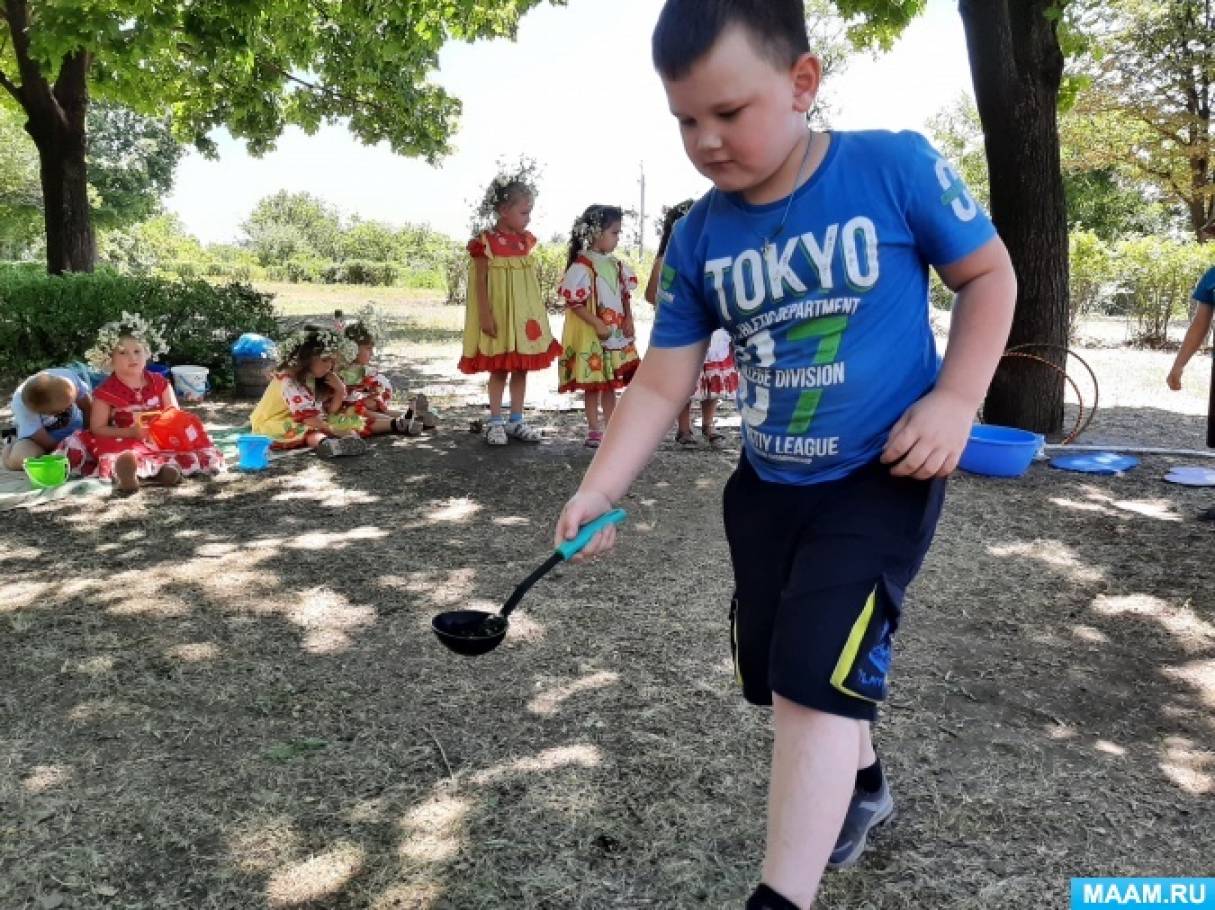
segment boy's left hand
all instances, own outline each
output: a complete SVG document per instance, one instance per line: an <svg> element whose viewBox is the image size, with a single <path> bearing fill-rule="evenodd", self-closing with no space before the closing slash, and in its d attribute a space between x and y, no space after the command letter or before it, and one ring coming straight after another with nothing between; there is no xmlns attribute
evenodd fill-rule
<svg viewBox="0 0 1215 910"><path fill-rule="evenodd" d="M881 459L884 464L892 464L892 475L924 480L947 476L955 470L968 440L976 409L967 401L948 391L936 389L910 407L892 429Z"/></svg>

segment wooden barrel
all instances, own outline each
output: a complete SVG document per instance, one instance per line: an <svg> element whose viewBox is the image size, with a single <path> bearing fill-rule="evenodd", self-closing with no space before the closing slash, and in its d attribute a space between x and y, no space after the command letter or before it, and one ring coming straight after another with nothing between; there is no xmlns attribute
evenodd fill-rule
<svg viewBox="0 0 1215 910"><path fill-rule="evenodd" d="M263 393L272 380L276 365L273 359L234 359L234 392L238 397L247 398L260 398Z"/></svg>

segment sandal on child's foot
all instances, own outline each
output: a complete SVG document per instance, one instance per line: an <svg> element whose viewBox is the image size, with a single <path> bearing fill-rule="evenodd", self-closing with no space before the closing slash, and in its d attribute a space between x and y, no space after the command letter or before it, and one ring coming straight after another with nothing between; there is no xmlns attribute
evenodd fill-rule
<svg viewBox="0 0 1215 910"><path fill-rule="evenodd" d="M725 442L726 438L724 434L714 429L703 430L703 435L710 446L716 447Z"/></svg>
<svg viewBox="0 0 1215 910"><path fill-rule="evenodd" d="M538 443L542 441L543 436L540 430L530 426L525 421L518 421L514 422L509 422L506 428L506 432L509 437L525 443Z"/></svg>
<svg viewBox="0 0 1215 910"><path fill-rule="evenodd" d="M487 443L492 446L506 446L509 442L505 426L500 422L490 422L485 429L485 438Z"/></svg>
<svg viewBox="0 0 1215 910"><path fill-rule="evenodd" d="M584 442L584 447L595 449L599 448L603 439L603 435L602 431L593 430L588 432Z"/></svg>
<svg viewBox="0 0 1215 910"><path fill-rule="evenodd" d="M438 424L438 417L429 408L429 403L426 395L419 393L412 402L410 410L421 422L422 429L426 431L432 431L436 429Z"/></svg>
<svg viewBox="0 0 1215 910"><path fill-rule="evenodd" d="M687 432L677 432L675 439L678 444L687 447L693 447L697 444L694 435L689 431Z"/></svg>
<svg viewBox="0 0 1215 910"><path fill-rule="evenodd" d="M409 411L405 415L395 418L391 421L391 429L394 434L412 437L420 435L422 431L422 426L421 422L415 419L413 411Z"/></svg>

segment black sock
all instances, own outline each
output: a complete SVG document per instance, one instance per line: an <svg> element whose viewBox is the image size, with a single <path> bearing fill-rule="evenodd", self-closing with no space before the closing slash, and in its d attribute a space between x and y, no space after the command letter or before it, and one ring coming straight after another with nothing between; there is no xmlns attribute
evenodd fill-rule
<svg viewBox="0 0 1215 910"><path fill-rule="evenodd" d="M857 771L856 780L856 788L866 793L876 793L880 791L883 783L883 776L880 759L875 757L874 764Z"/></svg>
<svg viewBox="0 0 1215 910"><path fill-rule="evenodd" d="M760 884L748 900L745 906L745 910L798 910L797 906L764 884Z"/></svg>

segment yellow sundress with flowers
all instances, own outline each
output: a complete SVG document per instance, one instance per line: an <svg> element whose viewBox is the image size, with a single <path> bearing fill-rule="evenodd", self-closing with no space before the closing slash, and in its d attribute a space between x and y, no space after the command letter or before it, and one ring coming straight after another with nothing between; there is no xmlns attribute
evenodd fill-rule
<svg viewBox="0 0 1215 910"><path fill-rule="evenodd" d="M538 241L531 233L518 234L491 230L482 233L468 244L468 251L473 259L485 260L487 264L489 297L497 331L495 338L481 332L480 313L480 292L474 267L469 272L463 352L458 367L462 373L538 371L548 368L561 352L561 347L552 334L541 293L532 251Z"/></svg>
<svg viewBox="0 0 1215 910"><path fill-rule="evenodd" d="M316 395L316 381L311 377L301 383L288 373L276 373L251 416L252 433L271 437L273 449L290 449L305 446L307 434L318 431L303 421L318 417L323 418L333 431L341 433L353 430L364 436L370 435L371 421L351 407L346 407L335 413L326 413L323 405Z"/></svg>
<svg viewBox="0 0 1215 910"><path fill-rule="evenodd" d="M567 307L562 340L563 352L558 363L559 392L615 390L627 385L640 362L634 339L624 332L631 296L638 286L638 280L630 268L611 255L587 252L579 256L565 274L559 292ZM581 308L594 314L612 330L608 339L601 340L593 328L572 311Z"/></svg>

